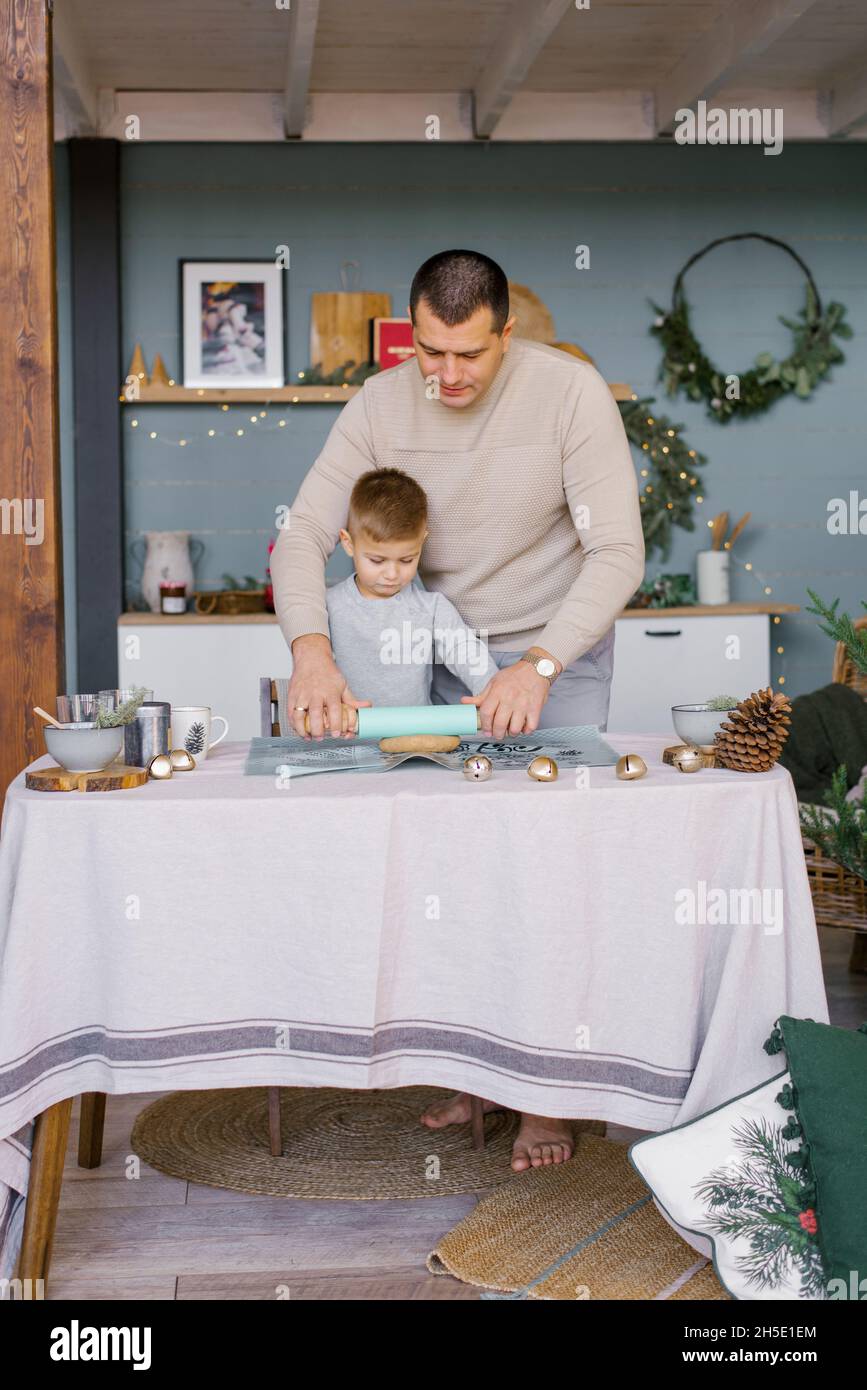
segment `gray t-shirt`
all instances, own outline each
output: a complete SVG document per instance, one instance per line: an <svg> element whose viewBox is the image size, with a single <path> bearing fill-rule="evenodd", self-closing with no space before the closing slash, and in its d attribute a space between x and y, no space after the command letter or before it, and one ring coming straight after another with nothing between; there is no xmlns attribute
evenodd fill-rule
<svg viewBox="0 0 867 1390"><path fill-rule="evenodd" d="M455 607L443 594L425 589L417 576L397 594L385 598L367 599L359 592L354 574L325 590L332 649L336 663L357 700L370 700L374 706L414 706L430 704L433 662L441 663L468 686L471 693L477 696L499 669L487 649L486 643L464 623Z"/></svg>

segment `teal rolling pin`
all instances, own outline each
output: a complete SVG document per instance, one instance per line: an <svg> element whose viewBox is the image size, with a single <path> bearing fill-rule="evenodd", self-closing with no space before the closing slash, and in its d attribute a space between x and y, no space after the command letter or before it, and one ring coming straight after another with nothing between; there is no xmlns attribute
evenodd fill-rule
<svg viewBox="0 0 867 1390"><path fill-rule="evenodd" d="M475 734L479 731L478 707L471 704L453 704L410 707L385 706L361 708L356 711L358 721L357 738L377 739L419 734L461 735ZM309 715L305 715L305 730L309 732Z"/></svg>

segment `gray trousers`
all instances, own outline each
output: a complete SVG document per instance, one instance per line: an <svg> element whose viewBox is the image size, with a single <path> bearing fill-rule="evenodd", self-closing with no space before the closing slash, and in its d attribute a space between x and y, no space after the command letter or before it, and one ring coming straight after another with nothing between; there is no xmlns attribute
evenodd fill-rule
<svg viewBox="0 0 867 1390"><path fill-rule="evenodd" d="M540 714L539 728L593 724L602 732L606 731L613 666L615 633L613 625L599 643L562 671L553 684ZM430 702L434 704L459 704L461 696L472 694L468 687L444 665L434 664ZM489 649L492 658L501 670L520 659L521 651L497 651Z"/></svg>

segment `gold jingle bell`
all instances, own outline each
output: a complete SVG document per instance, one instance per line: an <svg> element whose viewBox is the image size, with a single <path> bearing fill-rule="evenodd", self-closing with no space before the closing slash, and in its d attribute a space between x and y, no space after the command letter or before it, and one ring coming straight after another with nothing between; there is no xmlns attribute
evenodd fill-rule
<svg viewBox="0 0 867 1390"><path fill-rule="evenodd" d="M486 756L481 754L475 754L466 758L463 763L463 776L469 780L478 782L486 780L491 777L493 769L492 761Z"/></svg>
<svg viewBox="0 0 867 1390"><path fill-rule="evenodd" d="M633 753L628 753L619 758L616 765L616 775L619 780L634 780L645 776L648 770L645 762L640 755Z"/></svg>
<svg viewBox="0 0 867 1390"><path fill-rule="evenodd" d="M170 756L171 767L175 771L195 770L196 765L195 759L186 748L171 749Z"/></svg>
<svg viewBox="0 0 867 1390"><path fill-rule="evenodd" d="M148 777L158 780L163 780L171 777L173 770L171 760L169 754L158 754L152 759L148 765Z"/></svg>
<svg viewBox="0 0 867 1390"><path fill-rule="evenodd" d="M558 778L558 767L555 760L547 756L542 755L533 759L527 769L529 776L535 780L543 782L550 782Z"/></svg>
<svg viewBox="0 0 867 1390"><path fill-rule="evenodd" d="M685 745L675 752L672 757L673 764L681 773L693 773L704 767L704 756L699 748L689 745Z"/></svg>

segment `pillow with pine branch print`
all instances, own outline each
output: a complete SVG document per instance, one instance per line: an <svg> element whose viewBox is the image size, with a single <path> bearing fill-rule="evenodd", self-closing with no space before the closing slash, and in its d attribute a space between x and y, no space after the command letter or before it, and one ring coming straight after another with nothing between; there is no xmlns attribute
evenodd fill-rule
<svg viewBox="0 0 867 1390"><path fill-rule="evenodd" d="M686 1241L711 1258L719 1280L735 1300L813 1300L827 1298L825 1271L817 1238L815 1192L800 1163L800 1136L778 1100L791 1081L787 1071L687 1123L637 1141L629 1147L630 1162L649 1187L659 1209Z"/></svg>

